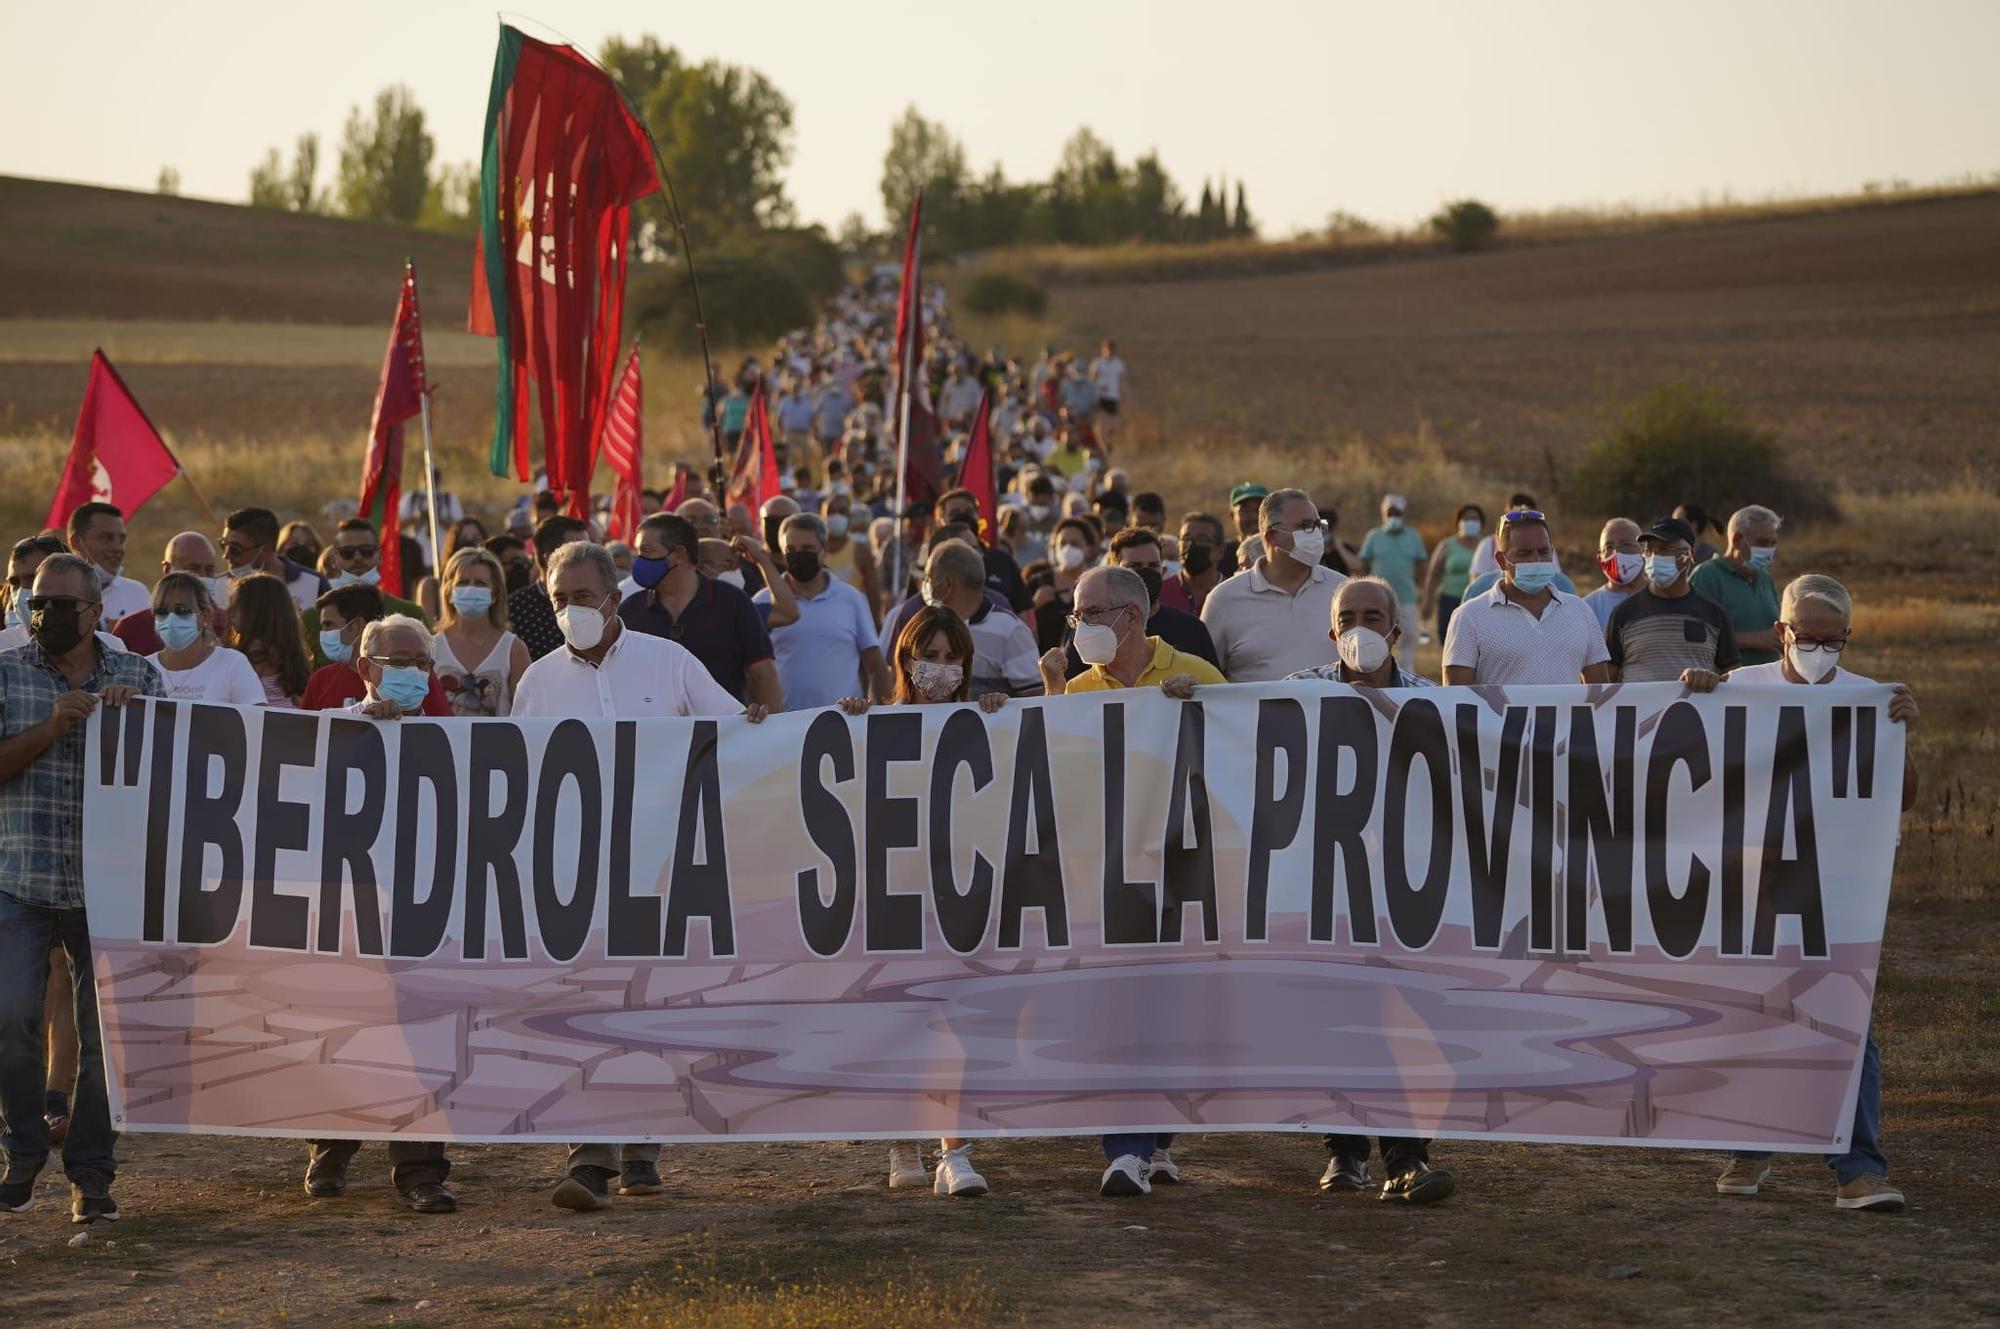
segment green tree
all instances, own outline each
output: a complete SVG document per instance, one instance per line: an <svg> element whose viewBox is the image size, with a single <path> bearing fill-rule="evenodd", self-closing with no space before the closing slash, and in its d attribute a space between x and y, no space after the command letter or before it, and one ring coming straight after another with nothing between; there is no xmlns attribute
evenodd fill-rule
<svg viewBox="0 0 2000 1329"><path fill-rule="evenodd" d="M426 229L470 235L478 226L481 176L479 167L471 163L442 166L429 188L417 224Z"/></svg>
<svg viewBox="0 0 2000 1329"><path fill-rule="evenodd" d="M1475 252L1490 247L1496 238L1500 227L1500 218L1490 207L1476 200L1462 200L1447 205L1429 220L1430 228L1456 252L1465 253Z"/></svg>
<svg viewBox="0 0 2000 1329"><path fill-rule="evenodd" d="M793 209L784 194L781 173L790 156L793 109L789 100L762 73L710 60L696 67L680 64L667 70L644 104L644 118L659 145L677 193L691 238L699 244L744 230L790 224Z"/></svg>
<svg viewBox="0 0 2000 1329"><path fill-rule="evenodd" d="M326 211L326 199L317 187L319 141L316 134L306 133L297 138L292 163L287 169L277 148L270 149L261 163L251 171L250 202L252 206L308 213Z"/></svg>
<svg viewBox="0 0 2000 1329"><path fill-rule="evenodd" d="M360 107L353 108L345 127L335 186L340 211L349 217L409 224L419 219L429 190L429 169L435 145L426 128L425 117L407 86L396 85L383 89L376 98L372 115L365 115Z"/></svg>
<svg viewBox="0 0 2000 1329"><path fill-rule="evenodd" d="M156 193L168 196L176 196L180 193L181 177L177 167L169 164L162 166L157 178Z"/></svg>
<svg viewBox="0 0 2000 1329"><path fill-rule="evenodd" d="M934 225L950 222L959 196L966 190L967 168L964 147L940 124L926 120L912 104L891 128L890 144L884 158L880 188L889 228L893 233L906 226L910 206L919 189L925 192L927 215Z"/></svg>
<svg viewBox="0 0 2000 1329"><path fill-rule="evenodd" d="M1239 179L1236 190L1234 218L1230 228L1232 235L1241 238L1254 238L1256 231L1254 223L1248 210L1243 182Z"/></svg>

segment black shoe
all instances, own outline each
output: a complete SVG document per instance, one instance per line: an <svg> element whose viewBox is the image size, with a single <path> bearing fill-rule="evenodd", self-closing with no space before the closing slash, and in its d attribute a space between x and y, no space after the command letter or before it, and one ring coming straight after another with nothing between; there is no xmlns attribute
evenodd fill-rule
<svg viewBox="0 0 2000 1329"><path fill-rule="evenodd" d="M27 1211L35 1202L34 1189L40 1173L46 1164L45 1160L29 1170L9 1164L4 1180L0 1180L0 1209L17 1213Z"/></svg>
<svg viewBox="0 0 2000 1329"><path fill-rule="evenodd" d="M1454 1175L1448 1170L1434 1170L1425 1162L1415 1162L1384 1182L1380 1197L1383 1201L1396 1201L1412 1204L1421 1204L1441 1201L1453 1194L1455 1187Z"/></svg>
<svg viewBox="0 0 2000 1329"><path fill-rule="evenodd" d="M662 1179L655 1164L649 1161L634 1161L623 1163L617 1193L622 1196L650 1195L661 1192L664 1188Z"/></svg>
<svg viewBox="0 0 2000 1329"><path fill-rule="evenodd" d="M85 1173L72 1180L72 1195L71 1220L73 1224L89 1224L99 1220L116 1221L120 1218L118 1205L109 1193L109 1181L95 1174Z"/></svg>
<svg viewBox="0 0 2000 1329"><path fill-rule="evenodd" d="M452 1193L440 1182L422 1182L398 1193L400 1201L414 1212L422 1214L445 1214L458 1212L458 1203Z"/></svg>
<svg viewBox="0 0 2000 1329"><path fill-rule="evenodd" d="M1323 1192L1342 1191L1362 1191L1369 1187L1367 1159L1338 1155L1332 1155L1319 1181L1319 1187Z"/></svg>
<svg viewBox="0 0 2000 1329"><path fill-rule="evenodd" d="M305 1194L314 1199L342 1197L347 1187L347 1163L323 1161L309 1166L304 1183Z"/></svg>
<svg viewBox="0 0 2000 1329"><path fill-rule="evenodd" d="M614 1173L607 1169L588 1165L572 1168L551 1194L551 1202L557 1207L579 1212L600 1210L608 1206L609 1182Z"/></svg>

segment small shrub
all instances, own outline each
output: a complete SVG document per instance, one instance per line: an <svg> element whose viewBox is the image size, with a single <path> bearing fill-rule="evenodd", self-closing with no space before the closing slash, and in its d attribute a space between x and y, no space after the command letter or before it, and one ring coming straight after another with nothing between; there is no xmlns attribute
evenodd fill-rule
<svg viewBox="0 0 2000 1329"><path fill-rule="evenodd" d="M1685 502L1699 502L1721 520L1738 507L1755 502L1772 508L1789 519L1835 516L1832 499L1818 483L1789 473L1777 434L1750 421L1742 410L1720 391L1677 381L1631 402L1605 436L1592 443L1562 487L1565 511L1602 516L1623 515L1646 524Z"/></svg>
<svg viewBox="0 0 2000 1329"><path fill-rule="evenodd" d="M1430 219L1430 228L1456 252L1468 253L1487 249L1494 243L1500 228L1500 218L1490 207L1476 200L1461 200L1447 205Z"/></svg>
<svg viewBox="0 0 2000 1329"><path fill-rule="evenodd" d="M962 299L964 306L973 313L988 316L1016 313L1038 316L1044 312L1047 302L1046 292L1040 286L1025 278L1006 271L987 271L979 274L970 282Z"/></svg>
<svg viewBox="0 0 2000 1329"><path fill-rule="evenodd" d="M785 267L762 258L716 253L697 259L703 309L711 347L744 346L763 343L813 321L813 303L798 278ZM686 271L679 263L651 264L633 274L629 307L632 322L650 343L687 351L697 345L694 303Z"/></svg>

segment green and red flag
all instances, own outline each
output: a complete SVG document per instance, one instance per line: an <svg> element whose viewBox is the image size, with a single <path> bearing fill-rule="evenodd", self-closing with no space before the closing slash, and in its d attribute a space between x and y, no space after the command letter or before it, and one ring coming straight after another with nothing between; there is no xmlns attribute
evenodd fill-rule
<svg viewBox="0 0 2000 1329"><path fill-rule="evenodd" d="M400 493L405 446L403 425L421 413L427 388L417 283L413 265L407 263L375 400L359 500L360 514L374 524L380 544L379 572L381 589L388 594L402 597L404 590L399 523Z"/></svg>
<svg viewBox="0 0 2000 1329"><path fill-rule="evenodd" d="M498 337L499 378L490 465L494 474L529 479L534 420L538 420L549 487L565 496L572 515L587 516L589 486L620 352L631 206L659 188L647 136L609 76L572 47L543 43L503 24L489 94L480 191L480 220L469 321L472 332Z"/></svg>

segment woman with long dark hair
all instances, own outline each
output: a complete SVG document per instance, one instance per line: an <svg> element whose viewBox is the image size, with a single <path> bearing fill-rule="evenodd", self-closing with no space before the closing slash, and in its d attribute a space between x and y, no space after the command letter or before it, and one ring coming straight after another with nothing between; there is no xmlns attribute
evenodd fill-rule
<svg viewBox="0 0 2000 1329"><path fill-rule="evenodd" d="M268 706L296 709L312 670L299 614L285 581L268 573L258 573L238 580L232 589L228 611L228 644L248 657L263 686Z"/></svg>

